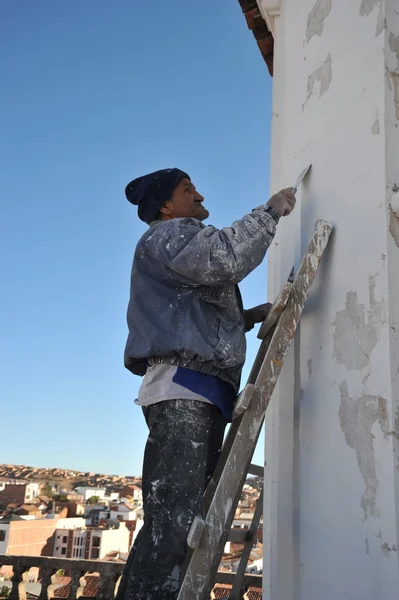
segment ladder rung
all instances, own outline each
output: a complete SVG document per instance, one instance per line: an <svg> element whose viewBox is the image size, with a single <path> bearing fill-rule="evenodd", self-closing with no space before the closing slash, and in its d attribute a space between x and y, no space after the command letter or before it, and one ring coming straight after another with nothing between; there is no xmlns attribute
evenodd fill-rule
<svg viewBox="0 0 399 600"><path fill-rule="evenodd" d="M231 528L227 539L231 542L238 544L243 544L248 541L250 541L249 537L249 529L242 528L236 527L238 528Z"/></svg>
<svg viewBox="0 0 399 600"><path fill-rule="evenodd" d="M264 477L264 468L260 466L253 464L251 464L248 471L248 474L254 475L258 477Z"/></svg>
<svg viewBox="0 0 399 600"><path fill-rule="evenodd" d="M248 383L238 396L235 403L233 413L233 419L235 419L247 409L254 395L256 389L254 384Z"/></svg>
<svg viewBox="0 0 399 600"><path fill-rule="evenodd" d="M188 536L187 541L188 546L193 549L196 549L200 547L201 539L206 525L204 520L201 515L196 515L191 526Z"/></svg>
<svg viewBox="0 0 399 600"><path fill-rule="evenodd" d="M249 587L257 587L262 588L262 575L258 575L245 573L244 578L244 584ZM216 582L226 584L233 584L236 573L234 572L218 571L216 577Z"/></svg>

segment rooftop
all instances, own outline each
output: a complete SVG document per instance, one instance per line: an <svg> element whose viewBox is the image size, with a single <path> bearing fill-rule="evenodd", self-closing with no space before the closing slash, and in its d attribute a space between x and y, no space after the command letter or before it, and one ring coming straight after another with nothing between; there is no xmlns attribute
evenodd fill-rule
<svg viewBox="0 0 399 600"><path fill-rule="evenodd" d="M269 30L266 23L261 14L256 0L239 0L240 5L244 14L248 27L252 32L269 71L270 75L273 76L273 66L274 40L272 34Z"/></svg>

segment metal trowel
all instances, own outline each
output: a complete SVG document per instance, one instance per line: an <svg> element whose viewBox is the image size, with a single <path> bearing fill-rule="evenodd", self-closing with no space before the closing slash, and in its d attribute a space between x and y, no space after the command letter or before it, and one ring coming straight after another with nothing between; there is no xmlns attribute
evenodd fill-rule
<svg viewBox="0 0 399 600"><path fill-rule="evenodd" d="M303 180L310 170L312 166L312 164L310 164L301 172L297 179L295 184L293 188L293 193L295 194L297 191L299 186Z"/></svg>

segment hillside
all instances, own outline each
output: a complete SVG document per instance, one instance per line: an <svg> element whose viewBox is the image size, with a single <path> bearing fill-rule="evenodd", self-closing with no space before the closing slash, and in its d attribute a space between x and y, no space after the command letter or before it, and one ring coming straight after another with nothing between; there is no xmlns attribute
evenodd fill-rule
<svg viewBox="0 0 399 600"><path fill-rule="evenodd" d="M137 482L140 478L133 476L111 475L89 472L85 472L68 469L56 468L40 468L22 465L0 464L0 478L45 481L61 484L66 488L70 488L78 486L103 487L122 487L129 484Z"/></svg>

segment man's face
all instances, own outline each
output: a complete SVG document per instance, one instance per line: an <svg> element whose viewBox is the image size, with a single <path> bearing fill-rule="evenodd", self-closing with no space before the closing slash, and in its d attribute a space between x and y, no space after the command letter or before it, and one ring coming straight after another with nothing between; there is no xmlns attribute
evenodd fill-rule
<svg viewBox="0 0 399 600"><path fill-rule="evenodd" d="M168 219L188 217L195 218L202 221L209 217L209 212L203 205L204 197L196 191L195 187L189 179L184 178L176 187L171 197L160 210L163 219Z"/></svg>

